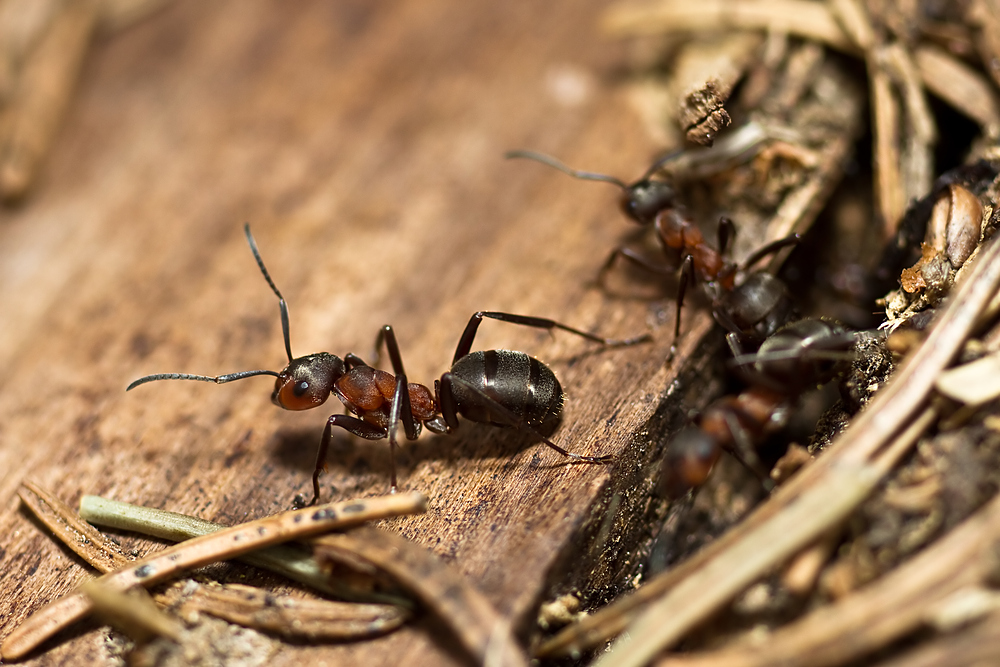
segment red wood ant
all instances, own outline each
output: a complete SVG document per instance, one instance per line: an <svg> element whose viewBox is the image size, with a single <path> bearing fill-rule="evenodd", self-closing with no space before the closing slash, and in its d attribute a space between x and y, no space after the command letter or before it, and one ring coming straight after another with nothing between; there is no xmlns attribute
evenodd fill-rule
<svg viewBox="0 0 1000 667"><path fill-rule="evenodd" d="M750 386L738 395L722 397L713 403L700 415L697 425L686 427L676 434L668 447L662 463L660 487L668 497L675 498L704 483L723 450L730 452L745 466L763 480L767 479L754 446L784 426L797 396L807 388L825 384L844 370L844 362L852 356L856 337L839 324L826 319L806 318L787 324L766 339L755 353L742 354L734 337L730 335L730 343L736 353L731 362Z"/></svg>
<svg viewBox="0 0 1000 667"><path fill-rule="evenodd" d="M147 382L162 380L192 380L220 384L265 374L276 378L271 401L285 410L305 410L320 406L334 394L351 414L330 415L323 433L312 478L314 495L310 504L315 504L320 496L319 477L324 468L334 426L367 440L389 439L392 492L398 487L394 459L398 425L401 420L407 440L415 440L424 428L439 434L450 433L459 427L458 415L475 422L511 427L538 439L563 456L584 463L608 463L612 457L580 455L566 450L545 437L553 432L561 419L564 393L553 372L545 364L522 352L505 350L470 351L482 319L487 318L546 330L560 329L606 346L628 345L649 340L649 334L622 340L603 338L549 319L498 312L476 312L470 319L457 345L451 368L435 382L434 392L422 384L408 383L393 328L386 324L377 334L376 351L385 343L393 368L393 374L368 366L360 357L349 353L342 359L325 351L296 358L291 353L288 310L285 300L270 277L248 225L243 229L260 271L279 300L284 345L289 362L283 371L251 370L217 376L165 373L143 376L127 386L127 391Z"/></svg>
<svg viewBox="0 0 1000 667"><path fill-rule="evenodd" d="M786 287L778 279L763 272L753 272L737 285L737 275L746 271L764 257L799 242L800 235L794 234L767 244L754 251L741 266L724 258L724 254L735 231L735 224L726 217L721 218L717 231L718 250L708 244L699 228L683 207L676 203L676 191L670 183L651 177L677 154L672 153L656 161L640 179L630 184L612 176L572 169L554 158L534 151L516 150L505 153L506 158L523 158L537 161L577 178L611 183L621 190L621 208L630 219L643 225L653 224L665 255L680 255L680 265L672 357L680 334L681 312L688 282L697 280L704 284L712 300L713 313L717 321L728 331L758 342L762 341L792 316L793 309ZM614 250L602 267L600 275L604 275L619 255L649 271L662 275L675 273L675 267L654 263L626 246Z"/></svg>

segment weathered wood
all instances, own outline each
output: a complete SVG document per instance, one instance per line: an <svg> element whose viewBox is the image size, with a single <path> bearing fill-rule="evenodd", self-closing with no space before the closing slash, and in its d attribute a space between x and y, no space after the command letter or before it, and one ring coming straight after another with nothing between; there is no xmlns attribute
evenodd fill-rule
<svg viewBox="0 0 1000 667"><path fill-rule="evenodd" d="M429 383L445 370L470 313L489 308L545 316L616 337L645 331L649 304L593 287L599 264L627 229L613 206L614 192L501 160L504 149L530 146L613 173L638 173L654 153L610 76L618 51L595 34L600 2L496 4L401 0L388 3L328 3L178 2L145 23L96 45L40 182L21 208L0 214L0 507L0 636L6 636L27 614L78 585L87 570L19 510L16 489L29 477L71 503L89 492L229 523L285 510L296 493L309 491L309 474L326 411L287 414L269 404L270 381L257 378L221 387L167 382L124 393L128 381L160 371L221 372L283 365L277 307L246 249L239 227L249 220L270 270L290 303L293 351L371 354L375 331L384 323L394 324L411 379ZM399 457L402 489L423 491L431 499L428 515L388 524L458 567L523 635L539 599L569 553L603 553L578 543L589 520L610 479L630 480L653 453L625 453L630 436L651 416L675 371L664 367L672 327L657 329L655 344L601 352L585 341L487 321L476 346L523 349L552 364L567 391L566 417L556 442L576 452L617 455L616 466L565 465L556 454L508 432L468 423L454 438L426 435ZM355 645L283 646L270 664L298 664L323 659L341 664L445 664L462 660L431 623L422 621L391 636ZM388 489L388 447L338 435L323 484L324 501L382 494ZM104 633L91 624L59 638L34 664L108 664ZM691 309L679 357L689 356L712 324L707 313ZM233 565L240 578L263 576Z"/></svg>

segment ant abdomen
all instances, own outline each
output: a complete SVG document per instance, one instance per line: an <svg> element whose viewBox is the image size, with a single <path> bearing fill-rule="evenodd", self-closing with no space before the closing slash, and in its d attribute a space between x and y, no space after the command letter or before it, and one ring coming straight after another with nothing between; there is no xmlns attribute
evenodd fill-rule
<svg viewBox="0 0 1000 667"><path fill-rule="evenodd" d="M717 319L729 319L720 323L731 332L738 332L762 342L795 316L795 309L789 292L783 281L766 272L753 272L730 292L724 292L719 298L714 310Z"/></svg>
<svg viewBox="0 0 1000 667"><path fill-rule="evenodd" d="M826 319L808 318L793 322L781 328L764 341L753 358L752 371L762 378L766 378L768 384L782 388L787 394L794 395L806 389L824 384L837 375L852 356L854 337L839 323Z"/></svg>
<svg viewBox="0 0 1000 667"><path fill-rule="evenodd" d="M704 484L721 454L722 450L714 438L700 428L690 426L677 433L668 447L661 464L661 475L659 483L659 493L670 499L679 498L689 490Z"/></svg>
<svg viewBox="0 0 1000 667"><path fill-rule="evenodd" d="M561 421L564 396L561 386L554 374L545 364L522 352L506 350L473 351L458 360L451 369L451 389L457 413L472 421L509 427L509 416L494 413L489 404L481 398L484 394L522 419L524 424L546 436L554 432Z"/></svg>

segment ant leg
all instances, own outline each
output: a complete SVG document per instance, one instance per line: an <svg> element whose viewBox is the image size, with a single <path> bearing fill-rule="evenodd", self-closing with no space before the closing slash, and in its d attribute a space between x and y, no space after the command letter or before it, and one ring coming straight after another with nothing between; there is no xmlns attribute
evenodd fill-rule
<svg viewBox="0 0 1000 667"><path fill-rule="evenodd" d="M674 337L667 360L668 364L674 357L677 350L677 343L680 337L681 313L688 282L694 280L694 272L693 257L690 255L686 255L681 265L676 302L676 313L674 333Z"/></svg>
<svg viewBox="0 0 1000 667"><path fill-rule="evenodd" d="M522 419L512 411L495 400L476 386L449 372L442 375L440 382L441 406L442 414L451 429L458 425L456 404L452 387L456 384L461 385L465 390L476 394L477 398L487 405L493 416L502 417L508 426L522 433L538 439L565 457L588 463L609 463L612 459L611 455L601 456L587 456L573 453L557 445L530 426L524 423Z"/></svg>
<svg viewBox="0 0 1000 667"><path fill-rule="evenodd" d="M618 247L608 257L600 269L597 280L599 285L603 283L606 275L610 270L618 257L621 257L650 272L659 275L669 275L673 273L673 269L664 264L654 262L650 259L630 248L624 247Z"/></svg>
<svg viewBox="0 0 1000 667"><path fill-rule="evenodd" d="M377 440L386 438L387 434L386 430L350 415L338 414L329 417L323 433L317 455L316 463L312 478L314 495L309 504L314 506L318 501L320 495L319 478L324 469L328 450L332 437L332 428L336 426L342 428L352 434L369 440Z"/></svg>
<svg viewBox="0 0 1000 667"><path fill-rule="evenodd" d="M726 335L726 340L733 358L739 357L744 353L744 349L742 345L740 336L736 333L730 333Z"/></svg>
<svg viewBox="0 0 1000 667"><path fill-rule="evenodd" d="M399 348L395 335L391 325L384 325L379 331L376 337L375 345L376 355L376 365L381 358L381 350L383 343L388 351L394 374L398 376L405 374L405 372Z"/></svg>
<svg viewBox="0 0 1000 667"><path fill-rule="evenodd" d="M734 321L732 316L722 307L717 307L713 309L713 316L717 323L730 333L727 336L745 337L744 333L736 322Z"/></svg>
<svg viewBox="0 0 1000 667"><path fill-rule="evenodd" d="M395 451L398 445L397 440L398 422L402 419L407 439L414 440L418 437L411 406L406 375L401 373L396 376L396 385L390 409L388 431L390 450L391 483L390 492L395 494L397 485L395 459Z"/></svg>
<svg viewBox="0 0 1000 667"><path fill-rule="evenodd" d="M407 380L397 340L391 325L384 325L379 331L376 340L376 350L379 351L383 343L388 351L396 379L396 386L390 410L390 432L391 450L394 450L395 444L394 438L397 421L402 418L407 439L414 440L418 437L418 433L412 412ZM395 470L393 466L393 490L395 487Z"/></svg>
<svg viewBox="0 0 1000 667"><path fill-rule="evenodd" d="M454 379L453 374L449 372L444 374L440 380L435 383L439 406L442 416L446 424L448 433L450 433L458 428L460 423L458 420L457 403L454 397L452 386Z"/></svg>
<svg viewBox="0 0 1000 667"><path fill-rule="evenodd" d="M785 237L764 245L752 253L747 257L740 270L746 270L764 257L774 253L786 247L796 245L801 241L801 235L797 233L793 233Z"/></svg>
<svg viewBox="0 0 1000 667"><path fill-rule="evenodd" d="M558 329L572 333L602 345L611 346L617 346L630 345L650 340L651 336L647 333L640 336L626 339L616 339L604 338L569 326L550 319L492 311L479 311L472 316L458 344L452 363L453 364L470 352L476 334L483 318L488 318L519 325L550 330Z"/></svg>
<svg viewBox="0 0 1000 667"><path fill-rule="evenodd" d="M757 477L765 491L770 492L773 488L773 483L764 469L761 460L757 454L750 436L737 417L732 411L726 411L724 419L733 439L733 446L728 450L743 466Z"/></svg>
<svg viewBox="0 0 1000 667"><path fill-rule="evenodd" d="M724 216L720 218L717 230L717 241L719 254L724 254L728 248L731 241L735 236L737 231L735 224L730 218Z"/></svg>

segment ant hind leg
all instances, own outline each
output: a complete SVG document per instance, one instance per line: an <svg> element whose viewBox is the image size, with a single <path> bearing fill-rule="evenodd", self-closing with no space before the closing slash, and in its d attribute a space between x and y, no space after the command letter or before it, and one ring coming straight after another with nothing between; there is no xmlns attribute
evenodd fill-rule
<svg viewBox="0 0 1000 667"><path fill-rule="evenodd" d="M625 339L618 339L604 338L575 328L550 319L493 311L479 311L472 316L460 340L452 361L453 366L459 359L469 354L480 324L484 318L488 318L528 327L539 328L548 330L557 329L572 333L591 341L607 346L619 346L630 345L651 340L651 335L647 333L639 336Z"/></svg>

